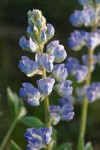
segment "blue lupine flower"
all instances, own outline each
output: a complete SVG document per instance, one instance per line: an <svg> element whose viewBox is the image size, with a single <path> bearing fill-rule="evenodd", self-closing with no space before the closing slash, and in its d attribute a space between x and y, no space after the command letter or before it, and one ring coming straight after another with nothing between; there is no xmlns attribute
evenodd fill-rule
<svg viewBox="0 0 100 150"><path fill-rule="evenodd" d="M69 74L74 74L75 70L76 72L77 66L79 66L79 62L78 59L77 59L73 57L68 57L66 60L67 64L66 62L66 67Z"/></svg>
<svg viewBox="0 0 100 150"><path fill-rule="evenodd" d="M73 111L74 109L71 103L67 103L64 105L63 106L60 111L61 112L59 112L61 116L61 120L63 120L68 121L73 119L75 113Z"/></svg>
<svg viewBox="0 0 100 150"><path fill-rule="evenodd" d="M40 130L42 138L44 145L46 144L44 143L49 144L51 140L52 128L52 127L48 128L40 128Z"/></svg>
<svg viewBox="0 0 100 150"><path fill-rule="evenodd" d="M77 81L79 83L83 81L85 79L88 72L88 68L86 66L82 65L80 65L78 60L77 59L73 57L69 57L67 60L66 67L68 71L68 73L75 77L75 78Z"/></svg>
<svg viewBox="0 0 100 150"><path fill-rule="evenodd" d="M96 99L100 99L100 82L96 82L92 83L89 87L88 85L85 89L86 89L86 92L89 102L92 102L96 100Z"/></svg>
<svg viewBox="0 0 100 150"><path fill-rule="evenodd" d="M22 98L23 99L26 101L27 101L27 103L31 106L38 106L40 104L39 100L41 96L40 97L40 93L39 90L32 85L33 84L28 83L24 83L22 84L23 88L20 88L19 94Z"/></svg>
<svg viewBox="0 0 100 150"><path fill-rule="evenodd" d="M94 23L96 16L95 10L91 7L85 7L82 12L82 23L86 26L90 26L94 25Z"/></svg>
<svg viewBox="0 0 100 150"><path fill-rule="evenodd" d="M36 150L34 149L38 150L42 148L46 148L47 147L47 143L48 145L51 141L52 127L48 128L41 128L37 129L35 128L31 128L27 129L26 134L25 132L24 136L28 142L29 144L27 146L27 150Z"/></svg>
<svg viewBox="0 0 100 150"><path fill-rule="evenodd" d="M90 3L91 5L90 0L78 0L78 2L82 5L90 5Z"/></svg>
<svg viewBox="0 0 100 150"><path fill-rule="evenodd" d="M24 72L26 75L30 77L38 73L39 73L38 67L39 68L36 62L32 60L31 60L27 57L26 56L22 56L22 60L20 60L18 66L22 72Z"/></svg>
<svg viewBox="0 0 100 150"><path fill-rule="evenodd" d="M86 92L89 102L92 102L96 100L96 91L95 87L91 86L87 88L86 87Z"/></svg>
<svg viewBox="0 0 100 150"><path fill-rule="evenodd" d="M59 123L61 118L60 119L60 115L56 112L51 112L50 115L50 121L52 125L55 125Z"/></svg>
<svg viewBox="0 0 100 150"><path fill-rule="evenodd" d="M68 41L68 44L70 48L76 51L80 50L85 44L84 38L85 34L85 31L79 31L75 30L72 34L71 32L71 36Z"/></svg>
<svg viewBox="0 0 100 150"><path fill-rule="evenodd" d="M50 107L50 118L51 124L56 125L60 120L61 119L59 113L57 112L59 112L61 108L62 107L53 105L51 106Z"/></svg>
<svg viewBox="0 0 100 150"><path fill-rule="evenodd" d="M93 26L94 24L94 23L96 16L95 10L91 7L83 7L85 8L81 11L79 10L75 10L75 12L71 15L70 20L73 26L79 27L83 25L86 26Z"/></svg>
<svg viewBox="0 0 100 150"><path fill-rule="evenodd" d="M50 38L54 36L55 29L54 28L51 24L47 24L47 34L48 38Z"/></svg>
<svg viewBox="0 0 100 150"><path fill-rule="evenodd" d="M41 56L40 52L39 54L38 52L35 57L36 61L40 67L43 67L44 66L47 72L51 72L53 68L53 64L55 57L51 55L45 53Z"/></svg>
<svg viewBox="0 0 100 150"><path fill-rule="evenodd" d="M67 103L70 102L74 102L75 100L76 99L72 96L67 97L69 98L63 98L59 100L59 103L61 107Z"/></svg>
<svg viewBox="0 0 100 150"><path fill-rule="evenodd" d="M53 68L52 73L53 76L56 80L61 82L62 81L66 80L66 79L68 75L67 68L66 70L65 64L57 64L59 65L55 65Z"/></svg>
<svg viewBox="0 0 100 150"><path fill-rule="evenodd" d="M59 45L54 49L53 50L51 53L51 55L55 56L55 62L58 63L59 63L63 62L67 55L65 49L64 51L64 47L61 45Z"/></svg>
<svg viewBox="0 0 100 150"><path fill-rule="evenodd" d="M55 89L59 95L60 96L66 98L68 98L71 94L72 96L73 87L72 89L71 83L72 85L72 81L68 80L61 82L56 85L55 88Z"/></svg>
<svg viewBox="0 0 100 150"><path fill-rule="evenodd" d="M98 62L98 59L97 55L93 55L92 60L91 72L92 71L94 71L96 63ZM83 55L82 57L82 61L87 67L88 65L88 55Z"/></svg>
<svg viewBox="0 0 100 150"><path fill-rule="evenodd" d="M31 38L27 41L24 36L20 38L20 42L18 43L20 43L20 47L24 50L32 52L37 52L38 47L35 42L32 41L32 38Z"/></svg>
<svg viewBox="0 0 100 150"><path fill-rule="evenodd" d="M85 40L86 40L86 44L89 50L90 49L95 49L95 47L97 47L100 43L100 39L99 41L100 36L96 31L95 33L93 32L89 33L86 33Z"/></svg>
<svg viewBox="0 0 100 150"><path fill-rule="evenodd" d="M64 51L64 46L63 45L59 45L59 41L54 41L50 43L47 47L47 53L49 53L54 56L55 56L55 62L60 63L63 61L65 60L63 59L65 59L67 55L65 49Z"/></svg>
<svg viewBox="0 0 100 150"><path fill-rule="evenodd" d="M44 78L37 81L37 82L40 93L45 96L45 95L49 95L52 91L53 86L55 82L55 79L51 78Z"/></svg>
<svg viewBox="0 0 100 150"><path fill-rule="evenodd" d="M96 82L92 83L92 86L95 87L96 91L96 99L100 99L100 82Z"/></svg>
<svg viewBox="0 0 100 150"><path fill-rule="evenodd" d="M75 74L74 72L74 77L75 77L78 83L79 83L85 80L88 72L88 68L86 66L80 65L77 67Z"/></svg>
<svg viewBox="0 0 100 150"><path fill-rule="evenodd" d="M82 26L82 11L78 10L75 10L73 14L71 14L70 19L71 24L74 26L78 27Z"/></svg>
<svg viewBox="0 0 100 150"><path fill-rule="evenodd" d="M50 42L47 46L47 53L51 53L53 50L53 48L54 50L56 46L59 45L59 41L57 40Z"/></svg>
<svg viewBox="0 0 100 150"><path fill-rule="evenodd" d="M66 104L61 107L60 106L56 106L54 105L50 106L50 116L51 122L54 126L55 125L61 120L69 121L69 120L73 119L74 113L73 111L74 109L71 103L67 102L66 103Z"/></svg>

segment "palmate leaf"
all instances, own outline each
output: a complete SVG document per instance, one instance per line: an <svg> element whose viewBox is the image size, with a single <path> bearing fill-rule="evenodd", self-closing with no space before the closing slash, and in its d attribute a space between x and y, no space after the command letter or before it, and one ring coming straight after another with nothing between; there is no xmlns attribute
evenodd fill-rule
<svg viewBox="0 0 100 150"><path fill-rule="evenodd" d="M15 119L16 116L18 119L19 119L26 115L26 108L24 106L22 99L18 97L16 93L13 93L9 87L7 89L7 95L10 107L13 118Z"/></svg>
<svg viewBox="0 0 100 150"><path fill-rule="evenodd" d="M20 145L17 145L12 139L11 144L11 150L23 150L18 146Z"/></svg>
<svg viewBox="0 0 100 150"><path fill-rule="evenodd" d="M62 144L56 149L59 150L72 150L72 148L73 144L71 142L67 142Z"/></svg>

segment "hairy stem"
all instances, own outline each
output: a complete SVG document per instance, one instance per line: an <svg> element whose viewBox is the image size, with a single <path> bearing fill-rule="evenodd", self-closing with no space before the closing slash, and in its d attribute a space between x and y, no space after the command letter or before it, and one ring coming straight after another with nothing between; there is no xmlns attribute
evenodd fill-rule
<svg viewBox="0 0 100 150"><path fill-rule="evenodd" d="M15 127L18 121L18 119L16 118L11 125L11 126L8 131L1 145L0 146L0 150L4 150L5 146L8 141L8 140L11 135L11 134Z"/></svg>

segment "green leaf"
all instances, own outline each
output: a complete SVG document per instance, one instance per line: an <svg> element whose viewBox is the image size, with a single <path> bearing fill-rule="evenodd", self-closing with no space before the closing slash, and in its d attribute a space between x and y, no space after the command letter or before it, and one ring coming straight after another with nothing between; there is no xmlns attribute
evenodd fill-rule
<svg viewBox="0 0 100 150"><path fill-rule="evenodd" d="M88 142L85 147L85 150L93 150L93 148L91 142Z"/></svg>
<svg viewBox="0 0 100 150"><path fill-rule="evenodd" d="M17 117L19 119L26 115L26 108L24 107L23 100L17 96L17 94L12 92L10 88L8 86L7 90L7 94L8 98L11 111L13 118Z"/></svg>
<svg viewBox="0 0 100 150"><path fill-rule="evenodd" d="M42 127L46 127L46 125L39 119L35 117L31 116L25 116L27 117L23 117L20 121L25 125L29 127L38 128Z"/></svg>
<svg viewBox="0 0 100 150"><path fill-rule="evenodd" d="M67 142L62 144L56 149L59 150L72 150L72 145L74 145L70 142Z"/></svg>
<svg viewBox="0 0 100 150"><path fill-rule="evenodd" d="M23 117L20 121L21 122L25 125L29 127L36 128L40 128L41 127L45 128L46 126L46 124L41 121L41 120L36 117L32 116L25 116L27 117ZM57 134L57 131L54 127L53 129L53 133L56 134ZM54 134L53 136L55 136Z"/></svg>
<svg viewBox="0 0 100 150"><path fill-rule="evenodd" d="M11 144L11 150L22 150L12 139Z"/></svg>

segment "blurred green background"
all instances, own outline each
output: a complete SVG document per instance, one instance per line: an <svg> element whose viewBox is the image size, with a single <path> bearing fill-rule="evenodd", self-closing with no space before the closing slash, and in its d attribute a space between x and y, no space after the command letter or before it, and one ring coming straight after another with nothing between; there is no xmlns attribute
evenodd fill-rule
<svg viewBox="0 0 100 150"><path fill-rule="evenodd" d="M42 10L43 14L46 18L48 23L51 23L55 28L55 35L53 39L58 39L62 45L64 45L67 52L68 56L74 56L80 59L82 54L87 52L86 48L85 48L77 53L73 52L68 46L67 41L70 34L74 29L71 25L69 21L69 17L72 12L76 9L81 9L81 6L77 2L77 0L21 0L0 0L0 143L3 138L11 124L11 117L10 111L8 106L8 102L6 94L6 89L9 85L12 90L18 92L22 82L33 82L33 84L37 84L34 82L40 77L31 78L27 78L18 68L18 63L22 55L26 55L32 58L32 54L21 51L21 48L19 46L19 40L21 36L26 35L27 21L27 10L38 9ZM97 101L89 105L87 125L86 141L92 141L95 150L100 150L100 101ZM81 109L81 104L77 104L75 107L75 116L73 120L69 122L61 122L55 127L59 130L58 135L58 144L68 141L72 141L76 147L79 130L80 117ZM23 149L25 149L26 143L25 138L24 140L23 135L26 129L22 124L18 124L13 133L11 138L15 140ZM25 103L28 110L28 115L33 115L38 117L44 121L44 111L43 102L40 107L35 108L31 108ZM93 74L92 81L100 81L100 69L98 65ZM54 93L51 97L50 103L59 103L56 99L57 97ZM76 87L76 83L74 82L73 86ZM97 48L96 53L100 50Z"/></svg>

